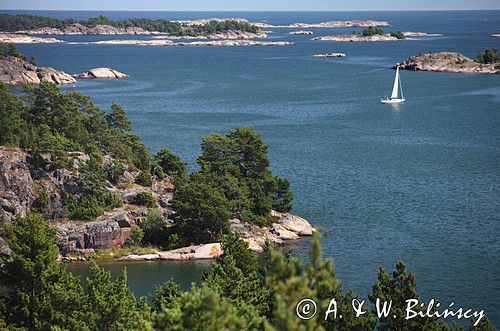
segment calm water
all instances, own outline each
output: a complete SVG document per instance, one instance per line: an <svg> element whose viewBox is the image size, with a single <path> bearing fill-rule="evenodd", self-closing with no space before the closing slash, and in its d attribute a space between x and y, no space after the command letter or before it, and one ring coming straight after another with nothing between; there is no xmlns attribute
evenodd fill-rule
<svg viewBox="0 0 500 331"><path fill-rule="evenodd" d="M488 47L500 47L500 40L487 37L492 33L500 33L500 11L477 12L401 12L165 13L105 12L111 18L142 17L181 19L208 17L242 17L277 24L297 22L316 22L337 19L376 19L390 21L394 30L444 33L445 37L386 43L339 43L310 41L308 36L287 36L288 30L275 30L270 39L295 41L297 45L286 47L253 47L204 48L75 45L20 45L20 50L30 55L36 54L40 65L53 67L72 73L95 67L111 67L130 75L131 79L110 81L80 81L74 88L92 96L98 106L109 108L113 100L123 105L133 122L136 132L154 151L166 146L179 154L194 170L201 137L212 132L225 132L238 125L249 125L259 131L268 144L273 171L290 179L296 198L294 212L305 217L325 231L323 245L325 256L333 258L338 276L346 286L364 295L370 292L379 265L392 269L400 258L417 274L418 288L426 299L434 297L445 303L455 300L455 305L483 309L499 324L499 226L500 76L413 72L401 72L407 102L396 108L378 103L379 99L390 93L394 73L389 66L419 52L451 50L472 56ZM170 275L186 284L199 280L207 263L162 263L127 264L130 285L137 295L147 294ZM343 52L349 56L344 59L312 59L310 55L323 52ZM99 14L88 12L45 12L51 16L83 18ZM61 39L77 41L99 40L116 37L92 36L66 36ZM314 29L316 35L351 32L351 29ZM307 241L297 245L296 253L304 256ZM106 266L117 273L125 265L113 264Z"/></svg>

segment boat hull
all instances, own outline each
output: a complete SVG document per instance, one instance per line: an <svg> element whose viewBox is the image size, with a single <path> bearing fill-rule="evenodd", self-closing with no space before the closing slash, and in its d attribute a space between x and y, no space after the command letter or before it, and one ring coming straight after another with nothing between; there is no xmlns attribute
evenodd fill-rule
<svg viewBox="0 0 500 331"><path fill-rule="evenodd" d="M380 102L386 104L395 104L404 102L406 100L403 98L399 98L401 99L381 99Z"/></svg>

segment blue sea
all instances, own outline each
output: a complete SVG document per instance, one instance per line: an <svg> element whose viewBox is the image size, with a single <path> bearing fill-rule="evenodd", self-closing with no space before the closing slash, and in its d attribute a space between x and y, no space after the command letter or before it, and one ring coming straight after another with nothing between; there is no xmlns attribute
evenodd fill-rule
<svg viewBox="0 0 500 331"><path fill-rule="evenodd" d="M189 19L213 17L239 17L276 24L354 19L388 20L393 26L385 30L416 31L445 34L441 37L382 43L345 43L310 41L311 36L290 36L287 29L271 29L270 40L290 40L297 44L284 47L154 47L79 44L19 45L20 50L30 56L36 55L38 64L76 73L95 67L110 67L130 75L129 79L118 80L82 81L64 90L78 90L92 97L98 106L108 110L113 101L122 105L133 122L134 130L154 152L163 147L169 148L189 163L189 169L194 171L202 137L216 131L223 133L239 125L255 127L268 145L272 171L290 179L295 197L294 212L322 229L324 256L333 259L337 275L346 288L353 289L364 297L370 292L380 265L392 271L400 259L417 275L417 287L424 299L436 298L447 306L452 300L456 306L483 309L499 326L500 268L499 254L500 206L500 76L401 71L401 76L406 102L396 107L379 103L379 99L390 94L394 73L390 66L420 52L457 51L471 57L487 48L500 48L500 39L488 35L500 32L500 11L321 12L34 12L60 18L86 18L102 14L112 18L142 17L176 19ZM199 280L209 262L169 263L127 263L129 285L137 295L147 294L170 276L186 284ZM90 41L122 38L114 36L56 36L67 41ZM310 55L325 52L346 52L347 58L319 59ZM317 36L350 32L354 29L312 29ZM308 240L294 244L295 253L307 259ZM125 264L106 265L112 272L119 272ZM80 273L86 266L75 266Z"/></svg>

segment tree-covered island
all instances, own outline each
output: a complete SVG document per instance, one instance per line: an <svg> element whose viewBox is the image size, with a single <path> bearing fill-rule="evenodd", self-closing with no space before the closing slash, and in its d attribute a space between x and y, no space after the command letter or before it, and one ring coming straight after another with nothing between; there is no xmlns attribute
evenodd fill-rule
<svg viewBox="0 0 500 331"><path fill-rule="evenodd" d="M8 14L0 14L0 31L7 32L30 31L35 31L41 29L47 29L47 34L63 32L69 29L70 33L75 33L77 29L71 30L71 26L79 29L100 27L98 26L110 27L123 30L124 32L129 31L133 34L145 32L156 33L162 33L174 36L200 36L229 31L239 31L253 33L260 31L259 28L242 19L216 19L207 21L186 23L163 19L133 18L118 20L113 20L101 15L101 16L90 18L86 20L76 20L71 18L62 20L54 18L35 15L23 14L12 15Z"/></svg>

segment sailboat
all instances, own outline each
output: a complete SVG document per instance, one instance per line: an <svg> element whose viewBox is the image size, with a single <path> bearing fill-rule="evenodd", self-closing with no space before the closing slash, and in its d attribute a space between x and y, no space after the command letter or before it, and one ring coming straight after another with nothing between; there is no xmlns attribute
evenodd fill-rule
<svg viewBox="0 0 500 331"><path fill-rule="evenodd" d="M405 101L403 94L402 88L399 71L399 66L397 66L396 69L396 73L394 81L393 89L392 90L391 97L389 98L379 100L383 103L390 104L394 104L401 103ZM398 96L398 91L400 91L401 96L399 99Z"/></svg>

